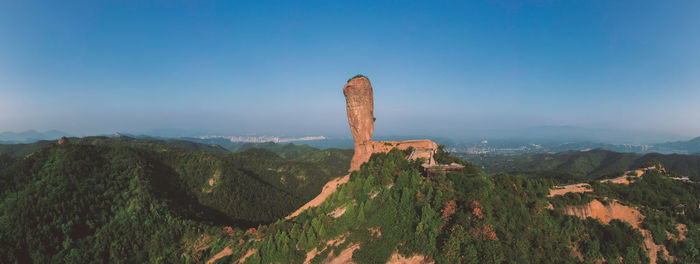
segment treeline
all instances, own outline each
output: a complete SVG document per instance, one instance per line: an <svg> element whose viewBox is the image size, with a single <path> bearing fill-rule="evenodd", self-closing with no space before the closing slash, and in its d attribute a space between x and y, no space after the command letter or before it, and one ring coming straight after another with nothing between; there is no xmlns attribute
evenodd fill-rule
<svg viewBox="0 0 700 264"><path fill-rule="evenodd" d="M37 263L144 262L159 260L179 261L179 255L171 253L179 251L179 243L184 233L202 231L205 226L175 215L161 202L151 196L153 178L149 176L153 166L142 158L137 152L124 148L112 148L97 146L71 145L46 148L2 171L0 177L13 183L3 190L3 199L0 205L0 258L3 263Z"/></svg>
<svg viewBox="0 0 700 264"><path fill-rule="evenodd" d="M639 168L643 165L652 162L660 162L668 169L679 175L686 176L696 181L700 181L700 157L692 155L666 154L653 153L644 155L629 153L621 153L598 149L587 151L572 151L550 154L529 154L509 156L496 155L470 156L470 161L485 169L490 174L502 173L517 174L529 177L540 178L549 178L561 183L573 183L621 176L625 171Z"/></svg>
<svg viewBox="0 0 700 264"><path fill-rule="evenodd" d="M161 141L120 138L91 137L80 139L73 139L61 145L53 143L19 158L0 154L0 263L45 263L64 262L91 263L198 262L205 256L184 253L192 251L192 243L205 234L231 239L241 236L246 228L272 222L288 214L319 193L324 183L345 173L348 166L334 167L312 162L287 160L267 150L251 149L241 153L219 154L218 148L189 142L182 144L186 149ZM21 151L25 146L14 149ZM229 231L223 232L225 226Z"/></svg>

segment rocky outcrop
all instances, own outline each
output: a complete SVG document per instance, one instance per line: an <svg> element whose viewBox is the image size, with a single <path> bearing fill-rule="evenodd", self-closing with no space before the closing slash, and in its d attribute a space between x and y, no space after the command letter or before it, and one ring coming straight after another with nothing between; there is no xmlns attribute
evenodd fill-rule
<svg viewBox="0 0 700 264"><path fill-rule="evenodd" d="M408 159L415 160L421 158L425 159L425 165L431 166L437 164L434 159L434 155L436 152L438 147L436 143L430 140L425 139L423 140L393 141L374 141L372 145L372 153L382 153L389 152L391 149L396 148L401 150L405 150L409 148L413 148L413 152L409 155Z"/></svg>
<svg viewBox="0 0 700 264"><path fill-rule="evenodd" d="M564 195L568 193L577 193L592 192L593 190L589 183L580 183L579 184L559 185L553 187L555 188L550 189L549 195L546 197L552 197L560 195Z"/></svg>
<svg viewBox="0 0 700 264"><path fill-rule="evenodd" d="M656 245L653 240L652 235L650 231L642 228L642 223L646 217L635 208L621 204L615 200L611 200L606 205L597 200L594 200L589 203L584 205L568 206L561 209L566 214L576 216L584 220L589 217L594 218L605 224L607 224L614 219L626 222L641 232L644 239L644 248L652 264L655 264L657 260L657 253L661 250L663 259L671 260L667 250L664 245Z"/></svg>
<svg viewBox="0 0 700 264"><path fill-rule="evenodd" d="M373 90L369 79L363 76L358 76L349 80L342 89L346 99L346 104L348 120L354 140L354 154L351 163L351 171L359 169L360 165L368 160L372 153L372 137L374 129L373 100Z"/></svg>
<svg viewBox="0 0 700 264"><path fill-rule="evenodd" d="M373 153L382 153L387 152L394 148L402 149L403 150L412 147L415 151L408 157L412 159L425 158L427 166L436 164L433 156L437 150L437 144L430 140L388 141L372 141L372 137L374 129L373 98L373 89L368 78L358 75L347 82L343 89L346 100L347 114L350 127L354 140L354 154L351 162L350 171L358 170L363 163L368 161Z"/></svg>
<svg viewBox="0 0 700 264"><path fill-rule="evenodd" d="M64 136L60 138L57 143L60 145L65 143L69 140Z"/></svg>
<svg viewBox="0 0 700 264"><path fill-rule="evenodd" d="M651 167L634 170L629 170L622 174L622 175L615 178L600 180L599 183L606 183L623 184L627 185L642 177L647 171L652 170L658 170L663 173L666 173L662 165L658 164L659 167ZM580 183L578 184L558 185L553 187L550 191L548 197L551 197L559 195L564 195L568 193L577 193L592 192L593 190L589 183Z"/></svg>
<svg viewBox="0 0 700 264"><path fill-rule="evenodd" d="M577 216L583 219L590 217L600 220L602 223L606 224L615 219L626 222L635 228L639 228L644 219L644 217L637 209L623 205L614 200L610 201L606 206L598 200L594 200L585 205L568 206L561 209L566 214Z"/></svg>

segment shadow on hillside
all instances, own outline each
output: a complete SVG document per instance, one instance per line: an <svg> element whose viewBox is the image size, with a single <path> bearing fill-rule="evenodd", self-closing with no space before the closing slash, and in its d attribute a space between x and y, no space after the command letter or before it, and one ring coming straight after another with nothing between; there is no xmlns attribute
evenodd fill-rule
<svg viewBox="0 0 700 264"><path fill-rule="evenodd" d="M264 223L231 218L223 212L211 207L201 204L193 194L187 190L186 186L175 171L168 166L161 162L156 160L149 161L153 167L153 173L150 177L150 183L152 191L156 198L167 203L169 208L176 214L184 218L199 222L207 222L218 225L233 226L244 228L256 227L260 224Z"/></svg>

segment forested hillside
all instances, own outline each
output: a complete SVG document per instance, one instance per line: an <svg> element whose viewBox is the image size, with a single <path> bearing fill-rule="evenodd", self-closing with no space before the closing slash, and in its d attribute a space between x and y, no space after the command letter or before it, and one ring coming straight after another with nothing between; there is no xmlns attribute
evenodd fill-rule
<svg viewBox="0 0 700 264"><path fill-rule="evenodd" d="M208 229L228 226L241 229L271 222L288 214L319 193L324 183L333 178L344 175L348 168L349 160L328 163L344 165L335 167L317 162L291 161L264 149L250 149L240 153L231 153L219 147L187 142L144 140L120 138L89 137L81 139L73 139L60 145L55 142L9 147L12 151L0 156L0 262L6 263L15 261L40 263L59 262L155 262L159 260L169 262L182 262L185 244ZM304 149L310 152L321 151L314 149Z"/></svg>
<svg viewBox="0 0 700 264"><path fill-rule="evenodd" d="M700 255L700 189L697 183L674 180L675 172L648 171L629 185L593 182L587 192L551 196L550 192L560 180L529 175L490 174L439 149L434 158L441 163L459 162L466 167L460 172L426 175L421 167L422 161L406 160L410 150L376 154L322 203L288 220L283 218L319 193L324 183L347 172L349 161L346 151L321 150L291 145L268 145L268 149L250 148L238 153L220 153L220 147L189 142L176 146L167 141L93 137L70 140L62 145L51 142L25 156L0 153L0 263L106 263L202 263L208 261L219 263L321 263L329 260L362 263L408 262L449 263L590 263L619 259L626 263L695 263ZM601 159L588 158L589 163L616 165L605 160L626 161L627 154L611 153ZM591 218L599 203L604 212L622 210L609 218ZM568 160L588 171L597 171L574 158L573 153L564 153ZM665 168L692 166L687 159L674 157L678 163ZM642 216L631 220L614 216ZM560 163L552 171L567 168ZM641 162L639 156L629 163Z"/></svg>
<svg viewBox="0 0 700 264"><path fill-rule="evenodd" d="M47 145L48 145L56 141L37 141L37 142L26 144L0 144L0 155L6 155L12 157L23 157L32 153Z"/></svg>
<svg viewBox="0 0 700 264"><path fill-rule="evenodd" d="M665 263L674 259L680 263L696 263L700 246L696 243L700 237L700 213L695 211L680 215L674 208L679 203L697 205L700 201L700 189L697 184L674 181L666 176L650 175L628 186L621 186L611 183L595 185L593 192L582 195L573 194L562 197L548 197L549 190L554 187L551 179L531 178L501 174L489 176L470 164L460 173L439 174L427 177L420 172L420 162L407 162L405 152L395 150L387 154L377 154L321 205L310 209L291 219L249 230L243 237L232 236L223 243L204 251L205 256L212 256L217 253L217 263L230 263L238 259L248 263L323 263L327 261L366 263L384 263L388 261L455 263L589 263L607 260L622 260L626 263ZM660 254L652 260L641 230L627 222L615 219L604 224L595 219L584 219L566 213L568 207L584 204L595 198L610 203L607 199L615 199L648 214L641 227L653 230L655 246L667 249L668 255ZM443 153L443 158L454 159Z"/></svg>
<svg viewBox="0 0 700 264"><path fill-rule="evenodd" d="M615 177L621 175L627 170L634 169L645 163L659 161L671 171L679 175L686 176L700 182L700 157L693 155L665 154L652 153L643 155L631 153L622 153L596 149L588 151L570 151L552 154L531 154L507 156L479 155L465 155L466 160L474 163L490 173L502 173L519 174L530 177L542 177L555 179L564 182L575 182L596 179Z"/></svg>
<svg viewBox="0 0 700 264"><path fill-rule="evenodd" d="M346 164L342 164L346 159L350 159L353 153L353 149L348 149L328 148L318 149L305 144L300 145L296 145L292 143L277 143L269 142L263 143L233 142L224 138L210 138L206 139L192 138L185 138L176 141L185 141L196 142L209 145L218 145L232 152L241 152L253 148L265 149L273 152L284 158L291 160L298 161L320 162L325 164L330 163L334 163L330 166L346 166Z"/></svg>

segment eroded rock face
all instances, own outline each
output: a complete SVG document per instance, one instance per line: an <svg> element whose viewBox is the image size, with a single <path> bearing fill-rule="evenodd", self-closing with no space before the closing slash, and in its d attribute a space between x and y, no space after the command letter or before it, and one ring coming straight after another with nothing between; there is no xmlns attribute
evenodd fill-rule
<svg viewBox="0 0 700 264"><path fill-rule="evenodd" d="M364 77L356 77L347 82L343 89L346 101L348 120L354 140L354 147L355 151L351 163L350 172L359 169L361 164L369 160L372 153L372 136L374 128L373 101L373 91L370 81Z"/></svg>
<svg viewBox="0 0 700 264"><path fill-rule="evenodd" d="M437 164L434 159L434 155L438 149L438 145L434 142L425 138L424 140L391 141L374 141L372 153L380 153L389 152L391 149L396 148L402 150L410 148L414 149L408 158L414 160L419 158L423 158L425 160L425 164L431 166Z"/></svg>
<svg viewBox="0 0 700 264"><path fill-rule="evenodd" d="M598 200L594 200L589 203L584 205L568 206L561 209L566 214L576 216L582 219L590 217L597 219L603 223L607 224L614 219L626 222L641 232L644 239L644 248L647 254L650 259L650 263L655 264L657 260L658 252L662 252L662 258L668 260L672 260L668 253L667 248L663 245L655 245L651 232L643 228L642 223L646 217L635 208L624 205L615 200L610 201L606 206Z"/></svg>
<svg viewBox="0 0 700 264"><path fill-rule="evenodd" d="M352 79L344 86L343 91L346 99L348 120L354 140L354 154L351 163L350 171L358 170L363 163L368 161L373 153L380 153L387 152L394 148L402 149L403 150L411 147L415 150L408 158L412 159L425 158L427 166L436 164L433 156L437 150L437 144L430 140L388 141L372 141L372 137L374 129L373 100L373 89L369 80L365 77L360 76Z"/></svg>

